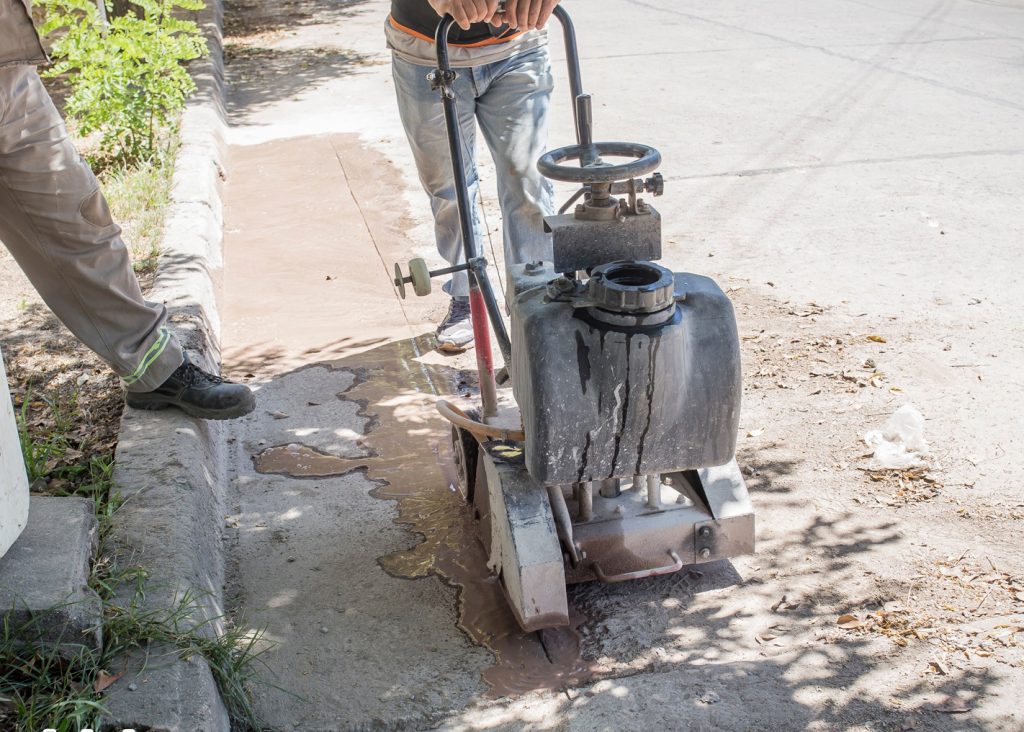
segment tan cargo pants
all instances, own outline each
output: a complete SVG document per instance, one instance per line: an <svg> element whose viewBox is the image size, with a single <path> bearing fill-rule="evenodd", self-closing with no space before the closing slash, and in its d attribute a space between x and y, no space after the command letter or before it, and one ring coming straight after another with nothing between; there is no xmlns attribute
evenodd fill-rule
<svg viewBox="0 0 1024 732"><path fill-rule="evenodd" d="M183 361L182 349L165 327L166 311L163 305L145 302L131 266L129 254L93 173L73 147L64 124L33 66L0 67L0 238L44 300L71 332L109 364L131 391L149 391L160 385Z"/></svg>

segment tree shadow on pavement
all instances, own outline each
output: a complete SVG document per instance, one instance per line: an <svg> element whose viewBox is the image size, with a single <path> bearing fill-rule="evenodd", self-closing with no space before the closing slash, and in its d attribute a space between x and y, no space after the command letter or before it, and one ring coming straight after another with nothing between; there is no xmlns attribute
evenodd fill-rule
<svg viewBox="0 0 1024 732"><path fill-rule="evenodd" d="M267 105L293 98L309 88L355 72L371 60L365 55L330 45L330 37L324 36L325 47L277 47L277 43L304 26L335 23L364 12L368 0L292 0L270 5L250 0L230 0L226 3L224 18L225 74L229 91L226 99L228 120L232 123L244 122L247 115Z"/></svg>
<svg viewBox="0 0 1024 732"><path fill-rule="evenodd" d="M225 8L224 35L230 38L242 38L258 34L269 34L283 32L304 25L329 23L351 17L359 11L361 6L368 4L370 0L285 0L279 3L271 4L262 3L255 0L227 0Z"/></svg>
<svg viewBox="0 0 1024 732"><path fill-rule="evenodd" d="M354 353L367 350L387 342L387 337L360 339L349 337L343 337L295 352L290 352L281 346L270 343L261 343L240 347L230 347L223 350L223 358L227 375L233 378L252 378L274 373L279 373L291 364L296 366L317 361L341 359Z"/></svg>
<svg viewBox="0 0 1024 732"><path fill-rule="evenodd" d="M229 42L225 51L226 77L230 89L227 102L228 121L233 124L244 123L250 115L263 108L278 102L292 99L314 87L354 73L375 61L368 55L335 48L301 48L283 49L269 48L256 45L245 45Z"/></svg>
<svg viewBox="0 0 1024 732"><path fill-rule="evenodd" d="M998 679L991 669L972 667L928 674L928 641L913 638L905 649L884 635L848 631L837 626L837 617L854 608L877 611L903 596L871 582L858 581L873 546L899 540L894 522L870 519L861 531L846 528L853 515L830 520L818 516L804 531L792 533L788 550L775 557L761 557L684 569L681 573L618 585L585 584L570 588L570 602L588 618L582 628L585 659L594 666L597 682L586 688L546 697L545 719L559 719L558 729L617 729L634 719L645 729L716 730L1018 730L1013 719L982 720L970 714L992 693ZM471 710L443 727L451 731L549 729L535 717L538 704L521 705L511 700L505 710ZM802 566L806 553L823 553L830 558L823 570L806 571ZM775 497L761 494L753 496L758 510ZM897 668L909 665L919 670L909 678Z"/></svg>
<svg viewBox="0 0 1024 732"><path fill-rule="evenodd" d="M326 25L350 18L365 11L366 0L293 0L271 5L250 0L231 0L226 4L224 33L225 51L225 74L228 87L227 114L230 124L244 123L249 115L268 105L291 99L311 88L352 73L371 62L369 56L330 45L330 37L324 36L325 47L278 47L278 43L305 25Z"/></svg>

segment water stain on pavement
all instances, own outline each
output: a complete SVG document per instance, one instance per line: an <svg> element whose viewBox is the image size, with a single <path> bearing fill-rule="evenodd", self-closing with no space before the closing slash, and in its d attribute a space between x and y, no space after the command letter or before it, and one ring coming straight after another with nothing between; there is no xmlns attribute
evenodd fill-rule
<svg viewBox="0 0 1024 732"><path fill-rule="evenodd" d="M488 572L486 555L471 514L457 488L449 441L449 424L435 411L436 398L458 393L458 384L466 375L448 367L423 364L415 359L432 348L431 339L423 338L389 344L329 365L352 370L359 376L355 385L339 397L364 404L363 413L371 417L370 428L362 443L372 457L348 459L327 455L298 444L268 449L255 458L257 470L303 477L340 474L365 466L369 478L380 483L370 494L379 499L397 501L398 522L423 538L415 547L379 558L380 566L393 577L417 579L435 575L458 590L457 625L471 640L495 653L496 664L482 673L491 697L510 696L541 689L561 689L584 682L592 675L588 664L581 659L581 638L577 630L584 618L577 614L573 627L526 634L518 625L506 603L499 581Z"/></svg>
<svg viewBox="0 0 1024 732"><path fill-rule="evenodd" d="M367 467L366 460L341 458L301 444L293 443L285 445L267 448L253 458L255 470L260 473L283 475L295 478L319 478L340 476L353 471Z"/></svg>

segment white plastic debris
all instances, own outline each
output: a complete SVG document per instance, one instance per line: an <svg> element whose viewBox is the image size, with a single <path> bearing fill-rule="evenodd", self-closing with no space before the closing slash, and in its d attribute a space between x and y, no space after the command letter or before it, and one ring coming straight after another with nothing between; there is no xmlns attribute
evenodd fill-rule
<svg viewBox="0 0 1024 732"><path fill-rule="evenodd" d="M904 469L928 464L924 457L928 455L930 448L924 437L924 416L912 405L908 404L899 408L889 419L882 430L871 430L864 434L863 441L875 451L873 455L877 468L890 469Z"/></svg>

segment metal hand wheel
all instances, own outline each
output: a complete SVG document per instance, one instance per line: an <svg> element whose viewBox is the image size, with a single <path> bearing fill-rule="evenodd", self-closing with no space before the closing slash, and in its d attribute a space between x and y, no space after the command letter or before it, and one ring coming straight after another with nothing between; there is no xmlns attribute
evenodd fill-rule
<svg viewBox="0 0 1024 732"><path fill-rule="evenodd" d="M610 183L642 176L654 171L661 165L661 155L655 148L637 143L615 142L601 142L588 145L575 145L563 147L545 153L538 161L538 170L546 177L553 180L583 184L588 183ZM619 157L634 158L629 162L619 164L593 163L586 162L606 157ZM585 161L582 167L563 165L565 161L573 160Z"/></svg>

